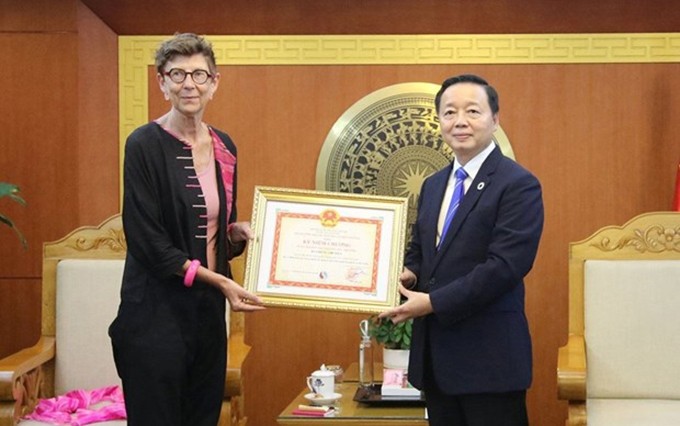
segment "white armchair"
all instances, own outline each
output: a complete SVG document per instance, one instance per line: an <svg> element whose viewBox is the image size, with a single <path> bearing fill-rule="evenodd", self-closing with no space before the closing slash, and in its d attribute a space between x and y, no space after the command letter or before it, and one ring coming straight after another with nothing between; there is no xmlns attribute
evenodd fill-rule
<svg viewBox="0 0 680 426"><path fill-rule="evenodd" d="M120 215L115 215L97 227L78 228L60 240L44 244L43 259L42 311L41 336L37 344L0 360L0 426L31 425L40 423L20 421L21 417L33 410L39 398L53 397L74 389L90 389L120 384L115 368L107 330L117 311L126 247ZM227 376L219 426L244 426L246 422L243 409L241 366L250 349L244 342L244 325L243 314L231 313L229 319L230 335L228 349ZM242 261L238 260L234 263L235 275L244 273ZM125 425L124 420L102 424Z"/></svg>
<svg viewBox="0 0 680 426"><path fill-rule="evenodd" d="M680 310L680 212L643 213L621 227L611 226L601 229L586 239L569 245L569 336L567 344L559 349L557 373L559 398L569 400L569 416L566 425L649 426L680 425Z"/></svg>

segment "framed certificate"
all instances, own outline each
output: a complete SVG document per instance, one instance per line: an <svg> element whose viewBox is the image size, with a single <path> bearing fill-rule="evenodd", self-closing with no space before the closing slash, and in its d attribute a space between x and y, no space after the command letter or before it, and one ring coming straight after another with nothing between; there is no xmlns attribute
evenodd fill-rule
<svg viewBox="0 0 680 426"><path fill-rule="evenodd" d="M271 306L366 313L378 313L399 304L398 277L402 270L407 220L407 198L266 187L256 187L255 191L251 224L256 236L249 244L245 274L245 287L260 297L266 306Z"/></svg>

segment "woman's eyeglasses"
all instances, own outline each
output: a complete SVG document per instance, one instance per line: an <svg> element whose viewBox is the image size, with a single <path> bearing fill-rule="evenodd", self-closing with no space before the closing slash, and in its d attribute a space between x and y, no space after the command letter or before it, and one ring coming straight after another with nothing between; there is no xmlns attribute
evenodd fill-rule
<svg viewBox="0 0 680 426"><path fill-rule="evenodd" d="M177 83L183 83L188 75L191 75L192 80L197 84L203 84L205 83L214 76L207 71L202 69L198 69L191 72L189 72L179 68L173 68L163 74L169 77L172 82Z"/></svg>

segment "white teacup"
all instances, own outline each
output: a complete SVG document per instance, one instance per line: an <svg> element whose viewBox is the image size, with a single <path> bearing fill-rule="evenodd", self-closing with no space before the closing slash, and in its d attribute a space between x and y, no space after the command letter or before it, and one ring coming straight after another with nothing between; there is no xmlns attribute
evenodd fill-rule
<svg viewBox="0 0 680 426"><path fill-rule="evenodd" d="M333 371L324 369L314 371L310 376L307 377L307 385L310 391L325 398L330 398L334 396L335 390L335 375Z"/></svg>

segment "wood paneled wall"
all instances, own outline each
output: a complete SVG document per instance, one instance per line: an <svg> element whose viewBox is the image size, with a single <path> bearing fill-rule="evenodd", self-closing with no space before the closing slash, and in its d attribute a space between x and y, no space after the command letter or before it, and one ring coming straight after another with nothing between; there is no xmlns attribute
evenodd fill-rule
<svg viewBox="0 0 680 426"><path fill-rule="evenodd" d="M29 244L28 250L24 252L10 229L0 225L0 342L0 356L36 342L40 328L40 265L42 241L48 235L59 236L51 231L55 228L68 229L77 223L58 213L57 205L68 212L78 197L60 186L65 183L76 184L74 161L64 161L77 150L78 136L75 127L77 120L77 100L71 95L77 92L76 9L74 1L60 1L50 4L49 0L37 1L30 7L23 5L19 7L7 0L0 5L0 51L4 57L3 84L0 118L0 150L0 180L19 185L29 205L22 207L5 199L0 201L0 211L14 220L27 237ZM72 167L63 167L62 163L70 163Z"/></svg>
<svg viewBox="0 0 680 426"><path fill-rule="evenodd" d="M40 331L40 311L42 243L60 238L72 229L85 224L96 224L118 210L117 52L117 36L88 9L76 0L31 0L24 2L0 0L0 50L4 59L2 101L0 107L0 181L18 184L28 204L23 207L6 199L0 200L0 211L10 217L25 234L29 243L28 251L24 251L10 229L3 224L0 228L0 357L36 342Z"/></svg>
<svg viewBox="0 0 680 426"><path fill-rule="evenodd" d="M368 3L357 0L320 1L316 0L231 0L227 2L219 0L165 0L161 3L153 0L82 0L118 34L131 35L171 34L177 31L199 31L205 34L223 35L280 34L474 34L531 33L672 32L680 28L676 0L648 0L641 2L618 0L521 0L488 0L472 3L461 0L372 0Z"/></svg>
<svg viewBox="0 0 680 426"><path fill-rule="evenodd" d="M359 98L387 85L412 81L441 82L445 77L462 72L480 73L494 84L500 92L501 125L511 141L517 160L535 173L543 183L547 222L536 265L527 280L527 311L534 339L535 379L528 398L532 425L562 425L567 407L556 399L555 368L557 346L565 342L567 326L567 243L581 239L605 224L621 224L638 213L670 208L680 147L674 140L680 129L680 57L678 63L668 64L373 66L319 66L221 67L222 83L205 119L231 134L239 148L239 209L241 220L250 217L254 185L314 188L316 163L321 145L336 119ZM99 17L77 0L0 0L0 50L5 58L3 101L0 105L0 149L0 180L20 184L29 205L23 208L2 200L0 210L13 218L29 238L30 249L23 253L10 230L0 226L0 357L36 341L39 331L41 242L57 239L78 226L97 223L118 210L117 34L170 33L180 30L222 34L333 33L361 34L411 32L449 33L651 31L677 31L680 13L668 0L620 7L615 0L571 2L568 11L537 0L515 7L516 2L490 0L488 12L470 8L466 19L451 25L451 15L466 10L459 2L425 0L416 11L414 2L390 1L380 10L357 14L348 6L329 10L328 2L277 2L273 9L258 2L234 2L231 6L205 0L192 3L170 0L164 4L164 19L158 19L158 10L149 1L115 2L83 0ZM274 426L276 415L302 387L305 375L322 363L348 364L356 359L360 315L273 309L247 317L247 338L254 347L246 366L246 410L253 426ZM149 109L152 119L166 110L150 69ZM181 13L190 3L193 15ZM213 12L202 15L194 12L211 8Z"/></svg>

